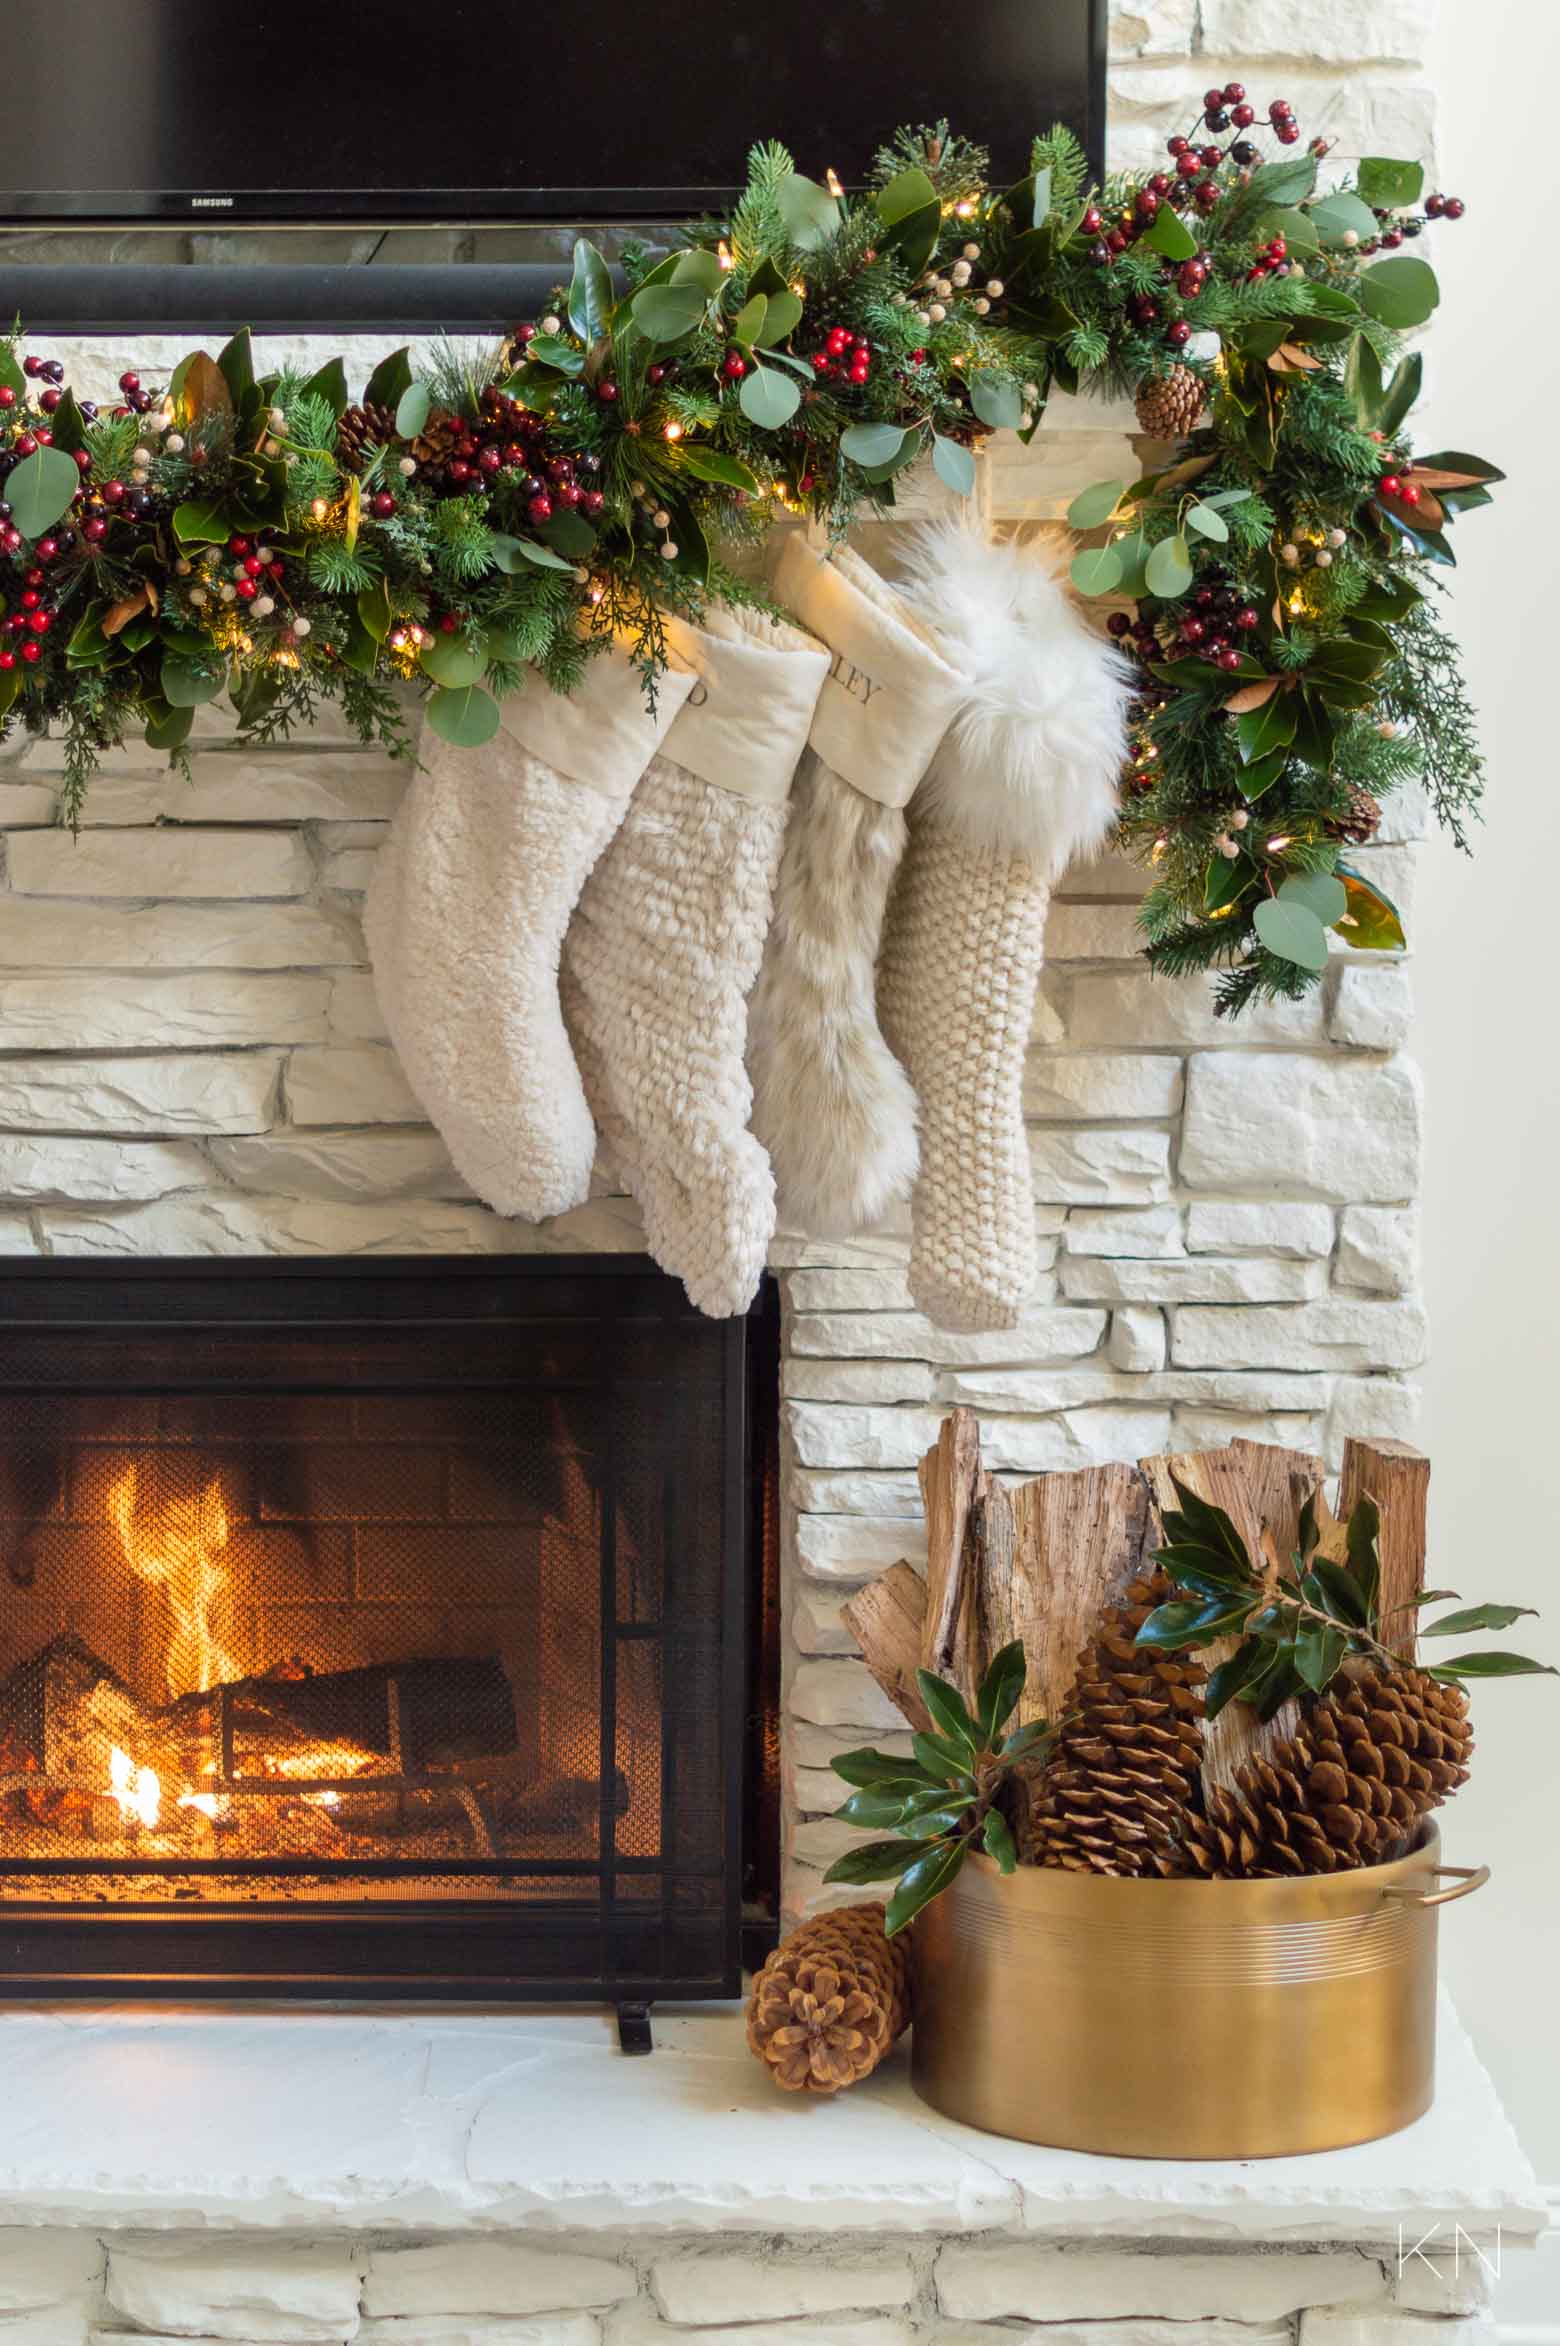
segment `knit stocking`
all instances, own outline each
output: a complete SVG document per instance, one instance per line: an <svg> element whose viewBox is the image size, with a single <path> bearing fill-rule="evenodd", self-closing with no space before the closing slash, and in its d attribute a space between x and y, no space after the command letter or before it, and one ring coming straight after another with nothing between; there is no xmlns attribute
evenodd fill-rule
<svg viewBox="0 0 1560 2346"><path fill-rule="evenodd" d="M596 1135L557 998L559 958L567 923L587 877L620 823L634 785L692 687L691 673L663 677L653 718L626 655L615 646L593 660L572 697L553 695L537 680L503 704L503 725L489 748L477 754L433 742L396 815L368 894L365 923L381 1009L410 1082L472 1190L497 1211L537 1221L582 1204L588 1192Z"/></svg>
<svg viewBox="0 0 1560 2346"><path fill-rule="evenodd" d="M774 1182L766 1152L746 1128L752 1096L744 1062L748 1001L768 930L791 785L827 666L827 654L798 631L741 613L712 612L702 630L670 624L672 650L699 678L637 789L621 827L585 886L564 946L562 1003L591 1106L624 1182L643 1208L648 1249L660 1266L682 1278L694 1306L716 1317L744 1311L756 1291L775 1224Z"/></svg>
<svg viewBox="0 0 1560 2346"><path fill-rule="evenodd" d="M910 1074L921 1104L921 1162L912 1203L911 1294L928 1317L949 1328L998 1329L1017 1325L1036 1277L1035 1217L1022 1100L1023 1065L1043 956L1043 930L1051 885L1075 854L1100 843L1114 820L1128 693L1122 662L1078 615L1043 555L984 539L958 524L929 527L910 549L907 594L928 618L935 614L964 685L953 726L911 811L909 847L887 918L878 997L885 1033Z"/></svg>
<svg viewBox="0 0 1560 2346"><path fill-rule="evenodd" d="M776 592L833 654L797 780L776 893L775 916L752 1006L750 1057L754 1088L753 1130L770 1150L783 1218L812 1233L846 1234L871 1224L910 1189L917 1163L916 1106L910 1083L879 1029L874 1003L874 973L887 899L906 842L905 810L953 713L956 679L905 600L847 548L822 557L799 533L788 542L776 572Z"/></svg>

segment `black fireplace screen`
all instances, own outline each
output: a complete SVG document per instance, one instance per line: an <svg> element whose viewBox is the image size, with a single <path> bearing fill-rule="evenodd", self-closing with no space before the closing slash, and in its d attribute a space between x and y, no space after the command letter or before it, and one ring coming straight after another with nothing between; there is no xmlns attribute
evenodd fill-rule
<svg viewBox="0 0 1560 2346"><path fill-rule="evenodd" d="M166 1991L650 1996L732 1992L737 1982L754 1441L747 1325L706 1321L642 1261L504 1264L9 1266L0 1288L0 1993Z"/></svg>

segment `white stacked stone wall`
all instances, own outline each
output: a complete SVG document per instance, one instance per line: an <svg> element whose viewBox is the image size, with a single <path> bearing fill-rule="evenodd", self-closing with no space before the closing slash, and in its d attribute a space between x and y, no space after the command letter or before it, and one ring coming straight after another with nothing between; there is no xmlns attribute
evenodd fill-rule
<svg viewBox="0 0 1560 2346"><path fill-rule="evenodd" d="M157 2236L79 2230L0 2231L0 2328L12 2346L164 2346L182 2339L244 2346L612 2346L1491 2346L1488 2254L1465 2238L1457 2256L1400 2258L1396 2243L1304 2250L1253 2243L1210 2251L1150 2243L1089 2247L796 2233L720 2246L694 2235L550 2234L545 2244L470 2235L411 2243L301 2236Z"/></svg>
<svg viewBox="0 0 1560 2346"><path fill-rule="evenodd" d="M914 1465L953 1402L978 1408L994 1465L1016 1475L1252 1435L1337 1454L1345 1431L1409 1437L1426 1334L1414 1268L1421 1109L1417 1075L1401 1054L1411 1003L1401 960L1339 951L1312 999L1219 1023L1204 985L1156 981L1136 957L1137 868L1112 858L1069 876L1050 913L1047 979L1027 1071L1037 1212L1048 1267L1022 1328L1008 1336L943 1336L909 1306L902 1228L845 1246L776 1243L785 1301L787 1911L809 1907L846 1833L827 1818L841 1790L827 1763L842 1747L897 1725L839 1624L848 1591L919 1542ZM632 1209L609 1195L540 1231L496 1220L465 1193L389 1050L362 947L361 896L407 770L350 742L330 713L309 739L248 751L203 712L187 783L144 748L116 754L92 790L79 839L58 828L58 749L29 743L0 754L0 1250L54 1256L617 1249L642 1243ZM1429 152L1432 100L1417 71L1431 11L1418 0L1148 0L1112 16L1111 152L1124 163L1156 156L1205 85L1238 76L1258 101L1283 94L1340 155ZM997 447L983 469L982 502L1003 523L1053 522L1082 483L1133 468L1119 415L1058 399L1033 450ZM1413 920L1413 847L1423 808L1409 792L1359 861ZM125 349L54 343L82 391L104 390L125 361ZM148 380L183 346L140 337L133 348ZM222 239L190 238L191 258L222 258ZM557 247L514 232L513 258Z"/></svg>

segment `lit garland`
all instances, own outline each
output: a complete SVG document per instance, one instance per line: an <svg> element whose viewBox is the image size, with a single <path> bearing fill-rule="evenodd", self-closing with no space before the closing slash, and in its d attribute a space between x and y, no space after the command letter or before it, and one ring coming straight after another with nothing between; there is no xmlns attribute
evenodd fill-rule
<svg viewBox="0 0 1560 2346"><path fill-rule="evenodd" d="M341 365L256 379L248 334L183 361L164 391L121 377L121 405L100 413L65 389L58 363L0 350L0 728L63 726L71 815L102 752L133 729L182 758L199 706L230 693L246 738L273 739L335 699L363 738L408 753L403 685L420 686L434 733L478 749L532 670L565 692L608 639L627 637L653 696L670 612L697 620L712 603L768 604L733 554L784 512L841 532L861 509L892 507L897 477L925 457L950 490L968 495L991 433L1037 429L1052 385L1132 392L1146 430L1189 438L1177 461L1135 483L1104 482L1074 504L1079 592L1102 597L1139 677L1122 837L1154 870L1144 916L1152 962L1168 972L1219 967L1221 1007L1306 989L1326 959L1328 927L1357 947L1402 942L1393 908L1341 852L1373 832L1381 793L1418 771L1458 836L1482 776L1454 656L1423 591L1431 565L1452 560L1444 528L1502 476L1461 454L1415 461L1403 436L1420 369L1397 345L1436 305L1434 273L1406 244L1460 203L1421 195L1417 165L1371 159L1345 188L1315 195L1320 147L1265 163L1248 137L1256 112L1236 86L1206 94L1193 136L1172 140L1167 170L1089 187L1077 142L1059 128L1037 141L1024 179L993 189L984 152L940 127L903 133L876 157L865 195L802 176L780 147L754 148L747 191L728 217L694 224L674 254L628 253L622 288L586 241L549 314L521 326L487 371L390 355L354 404ZM1291 108L1276 100L1263 120L1281 149L1299 140Z"/></svg>

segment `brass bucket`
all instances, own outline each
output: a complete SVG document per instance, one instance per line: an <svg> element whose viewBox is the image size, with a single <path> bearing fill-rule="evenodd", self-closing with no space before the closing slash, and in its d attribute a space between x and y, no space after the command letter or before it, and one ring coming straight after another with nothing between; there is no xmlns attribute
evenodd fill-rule
<svg viewBox="0 0 1560 2346"><path fill-rule="evenodd" d="M1104 2154L1185 2159L1266 2157L1334 2148L1390 2134L1422 2115L1433 2099L1438 1907L1486 1882L1489 1871L1444 1867L1432 1826L1412 1854L1389 1865L1317 1877L1247 1882L1112 1879L1057 1869L1023 1868L1004 1879L990 1860L976 1855L919 1919L912 2080L919 2095L943 2114L996 2135ZM1459 1886L1436 1891L1437 1877L1453 1877Z"/></svg>

